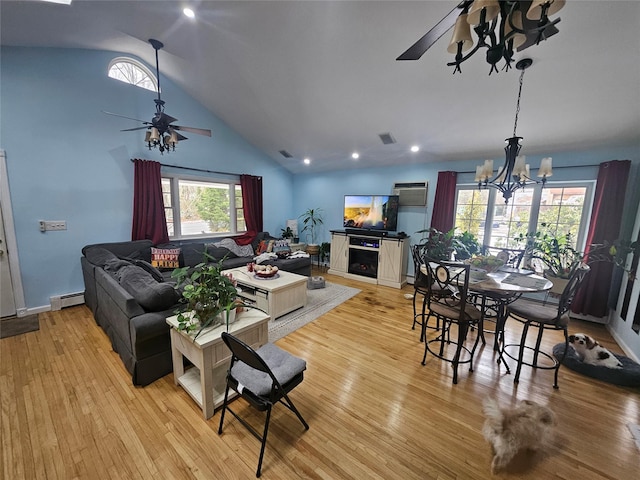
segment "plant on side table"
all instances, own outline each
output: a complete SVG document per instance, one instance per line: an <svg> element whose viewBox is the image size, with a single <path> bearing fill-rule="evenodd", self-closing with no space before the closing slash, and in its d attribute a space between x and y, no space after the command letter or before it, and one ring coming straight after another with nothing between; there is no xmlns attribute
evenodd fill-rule
<svg viewBox="0 0 640 480"><path fill-rule="evenodd" d="M181 295L181 299L186 305L184 310L178 313L178 330L192 332L197 330L196 337L206 328L220 325L226 322L227 328L235 320L236 308L243 305L238 297L236 282L231 274L226 274L222 271L224 258L218 264L209 256L210 263L201 263L193 267L183 267L175 269L172 273L172 278L176 280L176 288Z"/></svg>
<svg viewBox="0 0 640 480"><path fill-rule="evenodd" d="M292 238L293 239L295 235L291 227L287 226L286 228L282 229L281 230L281 238L284 239L289 240L289 244Z"/></svg>
<svg viewBox="0 0 640 480"><path fill-rule="evenodd" d="M424 249L427 253L428 257L434 260L440 260L449 261L455 249L455 242L454 238L455 230L453 229L447 232L442 232L432 227L414 232L424 234L420 241L421 244L425 245Z"/></svg>

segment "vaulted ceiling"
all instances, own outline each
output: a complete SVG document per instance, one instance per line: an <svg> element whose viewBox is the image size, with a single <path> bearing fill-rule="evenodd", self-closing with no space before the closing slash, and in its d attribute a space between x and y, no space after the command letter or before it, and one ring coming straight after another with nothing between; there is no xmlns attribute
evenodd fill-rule
<svg viewBox="0 0 640 480"><path fill-rule="evenodd" d="M515 69L490 75L482 51L462 65L461 75L445 64L453 59L446 51L451 33L447 33L417 61L395 61L397 57L456 6L456 1L203 1L175 2L74 0L70 6L37 2L1 1L1 45L103 49L135 55L154 67L154 52L147 40L155 37L166 45L160 53L160 71L251 142L294 173L450 160L500 158L505 138L512 136L519 74ZM532 155L623 145L640 145L640 1L571 1L554 17L560 17L559 33L541 44L516 54L516 59L533 58L533 65L525 74L517 133L525 138L522 153ZM186 19L181 10L187 4L196 11L196 19ZM398 143L385 145L378 136L389 132ZM284 158L278 151L287 150L293 158ZM358 161L350 158L353 151L361 153ZM418 153L409 152L412 145L421 146ZM313 161L308 166L301 162L306 156Z"/></svg>

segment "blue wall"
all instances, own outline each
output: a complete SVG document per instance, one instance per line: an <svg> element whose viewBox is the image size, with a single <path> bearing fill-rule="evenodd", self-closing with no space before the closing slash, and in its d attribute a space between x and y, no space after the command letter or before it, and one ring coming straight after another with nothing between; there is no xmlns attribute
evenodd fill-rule
<svg viewBox="0 0 640 480"><path fill-rule="evenodd" d="M292 176L275 162L252 146L236 132L165 78L161 78L162 97L166 102L166 111L186 125L212 129L212 138L191 134L188 141L181 142L176 151L164 156L146 149L142 140L145 131L123 132L119 130L139 126L136 122L103 114L101 109L149 121L155 111L154 92L134 87L107 77L108 63L119 54L101 51L3 47L1 51L0 106L0 147L6 151L11 199L26 306L31 309L49 305L51 296L85 290L79 260L83 245L101 242L131 240L133 168L130 158L141 158L190 167L263 176L266 230L278 233L290 216ZM68 230L40 233L38 220L66 220Z"/></svg>
<svg viewBox="0 0 640 480"><path fill-rule="evenodd" d="M427 207L400 207L398 222L398 230L412 236L411 243L415 243L419 237L415 232L429 227L439 171L469 172L458 174L458 183L474 184L475 166L482 163L485 159L474 159L469 161L425 163L379 168L363 169L315 174L295 175L294 180L294 212L298 215L308 208L322 208L324 215L324 226L317 241L330 241L330 230L342 229L343 207L343 197L347 194L390 194L395 182L407 182L428 181ZM548 181L593 180L597 178L599 164L611 160L632 160L635 171L640 165L640 149L635 146L584 152L560 153L549 152L542 156L527 156L527 161L534 168L538 166L543 156L553 156L554 174ZM628 197L633 197L629 203L637 205L637 188L629 185ZM494 161L496 165L500 163L500 158L496 157ZM526 139L523 148L523 153L526 153Z"/></svg>

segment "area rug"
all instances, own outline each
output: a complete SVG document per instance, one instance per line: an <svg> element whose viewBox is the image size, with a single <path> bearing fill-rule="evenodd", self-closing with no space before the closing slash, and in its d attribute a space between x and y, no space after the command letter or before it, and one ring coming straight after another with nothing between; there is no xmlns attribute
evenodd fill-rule
<svg viewBox="0 0 640 480"><path fill-rule="evenodd" d="M360 292L359 289L326 282L325 287L320 289L307 290L307 305L303 308L297 310L269 322L269 341L274 342L279 339L298 329L331 310Z"/></svg>

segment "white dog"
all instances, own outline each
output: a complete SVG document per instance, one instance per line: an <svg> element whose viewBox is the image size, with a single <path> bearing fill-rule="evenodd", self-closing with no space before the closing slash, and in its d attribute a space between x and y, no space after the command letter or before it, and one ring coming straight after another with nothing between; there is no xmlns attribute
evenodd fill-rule
<svg viewBox="0 0 640 480"><path fill-rule="evenodd" d="M482 432L486 440L491 444L494 455L491 466L492 474L508 465L518 452L526 450L535 451L549 447L553 438L553 428L555 424L555 415L549 408L532 401L525 400L517 404L515 408L501 408L493 398L486 398L483 403L483 409L486 419Z"/></svg>
<svg viewBox="0 0 640 480"><path fill-rule="evenodd" d="M622 368L621 362L610 352L606 348L602 346L593 338L583 333L578 333L569 336L569 342L576 351L581 360L585 363L612 368Z"/></svg>

